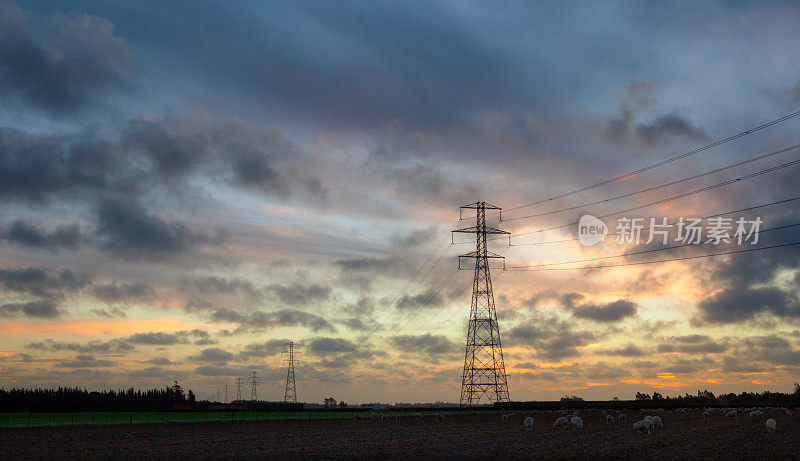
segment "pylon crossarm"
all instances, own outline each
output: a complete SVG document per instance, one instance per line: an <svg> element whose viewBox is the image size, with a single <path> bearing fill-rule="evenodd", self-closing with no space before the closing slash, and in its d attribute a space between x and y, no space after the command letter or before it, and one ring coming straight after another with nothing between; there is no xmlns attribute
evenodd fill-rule
<svg viewBox="0 0 800 461"><path fill-rule="evenodd" d="M500 230L492 227L485 227L481 228L477 226L472 226L470 227L453 230L450 232L455 233L481 233L492 234L504 234L502 235L512 234L508 231Z"/></svg>

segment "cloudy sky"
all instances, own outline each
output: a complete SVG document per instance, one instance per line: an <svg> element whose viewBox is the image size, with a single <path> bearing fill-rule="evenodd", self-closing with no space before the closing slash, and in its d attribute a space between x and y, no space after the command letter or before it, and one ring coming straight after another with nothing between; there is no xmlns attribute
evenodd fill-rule
<svg viewBox="0 0 800 461"><path fill-rule="evenodd" d="M491 249L506 256L507 271L492 272L511 399L552 399L571 393L587 398L630 398L638 391L675 395L707 388L712 392L790 390L800 371L800 246L791 246L705 258L632 264L800 242L798 200L757 207L798 197L800 149L750 159L799 144L797 116L676 161L577 194L526 206L690 151L790 114L800 107L800 8L794 2L510 2L488 5L475 2L78 2L0 2L0 386L152 387L178 381L202 398L256 369L261 374L260 399L282 400L285 371L280 352L293 339L302 353L297 369L299 400L318 401L330 396L351 402L458 401L472 273L458 270L457 254L471 251L470 235L458 235L451 244L450 230L473 222L459 219L458 206L483 200L508 210L489 222L512 232L511 239L492 241ZM581 215L603 216L613 232L619 212L631 217L699 218L752 208L729 216L764 220L758 244L697 245L646 253L661 243L579 245L575 223ZM614 256L621 257L557 265L548 264Z"/></svg>

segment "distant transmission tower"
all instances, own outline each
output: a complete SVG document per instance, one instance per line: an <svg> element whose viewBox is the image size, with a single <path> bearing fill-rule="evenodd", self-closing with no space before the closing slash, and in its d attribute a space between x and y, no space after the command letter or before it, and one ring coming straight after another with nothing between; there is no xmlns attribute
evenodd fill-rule
<svg viewBox="0 0 800 461"><path fill-rule="evenodd" d="M228 403L228 386L227 383L224 387L224 398L223 402L226 403Z"/></svg>
<svg viewBox="0 0 800 461"><path fill-rule="evenodd" d="M284 355L285 353L284 361L288 363L288 367L285 392L284 401L287 402L297 403L295 376L294 361L295 354L294 347L294 343L291 341L284 346Z"/></svg>
<svg viewBox="0 0 800 461"><path fill-rule="evenodd" d="M252 371L250 374L250 380L252 385L251 396L251 401L256 403L257 399L257 386L259 379L259 375L257 371Z"/></svg>
<svg viewBox="0 0 800 461"><path fill-rule="evenodd" d="M243 379L241 378L237 378L235 383L236 389L236 395L237 395L236 399L237 401L241 401L242 400L242 396L241 392L243 387Z"/></svg>
<svg viewBox="0 0 800 461"><path fill-rule="evenodd" d="M487 234L510 234L509 232L486 226L485 214L487 209L500 211L500 208L483 202L478 202L460 207L460 212L464 209L476 209L476 226L453 230L453 232L476 234L476 251L459 256L459 268L461 268L461 257L472 258L476 260L469 322L467 336L460 402L461 406L472 406L480 403L484 395L492 402L510 401L501 343L488 262L489 258L504 258L487 250Z"/></svg>

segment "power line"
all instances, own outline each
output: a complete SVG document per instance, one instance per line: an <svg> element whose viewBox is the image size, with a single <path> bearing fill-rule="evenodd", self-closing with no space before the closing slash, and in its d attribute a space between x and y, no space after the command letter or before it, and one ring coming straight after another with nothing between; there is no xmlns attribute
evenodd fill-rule
<svg viewBox="0 0 800 461"><path fill-rule="evenodd" d="M412 277L408 282L390 301L390 305L394 305L402 296L406 296L404 303L410 298L410 294L414 292L421 287L423 282L429 274L431 274L436 267L446 255L448 251L452 248L452 245L444 247L444 252L436 258L436 256L443 247L447 240L446 235L437 246L434 251L430 254L423 264L419 266ZM377 323L370 328L366 327L361 329L362 332L372 329L364 340L371 338L377 330ZM344 343L329 352L334 353L343 349L346 344ZM352 356L357 352L342 355L340 358L333 359L336 361ZM401 322L399 319L390 329L397 327ZM458 225L460 219L453 226L454 230ZM435 258L435 260L429 267L428 264ZM427 268L420 278L422 271Z"/></svg>
<svg viewBox="0 0 800 461"><path fill-rule="evenodd" d="M798 164L800 159L799 159L752 173L709 186L704 187L688 192L629 208L598 216L600 219L630 212L694 195L721 187L750 179ZM577 225L578 221L570 223L543 229L532 231L513 234L511 236L517 236L534 234L567 227Z"/></svg>
<svg viewBox="0 0 800 461"><path fill-rule="evenodd" d="M800 200L800 196L790 198L768 203L730 211L722 213L716 213L704 216L698 219L705 219L716 216L723 216L761 208L790 202L793 201ZM518 246L541 245L563 243L581 240L578 238L570 238L568 239L555 240L539 242L517 243L513 243L508 246L514 247ZM614 233L613 234L609 234L609 236L614 236L618 234Z"/></svg>
<svg viewBox="0 0 800 461"><path fill-rule="evenodd" d="M420 304L413 316L414 317L408 319L408 322L413 321L426 304L437 294L443 290L452 280L459 271L456 269L441 283L440 283L436 290L431 291L425 299ZM369 358L351 365L345 368L338 370L331 376L318 379L308 380L303 379L302 381L309 382L317 382L338 381L336 378L343 375L348 371L358 367L374 359L374 357ZM389 335L396 335L398 332L392 329L387 331L383 338L388 338ZM334 362L356 354L360 351L356 351L346 356L334 359ZM386 354L392 349L390 348L377 356L380 357ZM405 341L400 341L401 343Z"/></svg>
<svg viewBox="0 0 800 461"><path fill-rule="evenodd" d="M435 315L422 325L408 335L404 339L397 342L393 347L382 352L378 357L384 356L391 351L398 348L401 344L405 344L409 338L413 337L416 333L422 330L433 321L441 315L445 311L441 311ZM426 336L420 336L410 347L391 358L383 365L391 364L401 357L407 354L420 345ZM373 367L367 371L346 378L336 379L330 379L325 381L338 382L344 382L354 380L373 373L382 367ZM446 303L447 305L472 287L468 285L461 290L451 296ZM461 313L461 309L456 309L443 323L448 323L457 315ZM502 275L502 272L495 277Z"/></svg>
<svg viewBox="0 0 800 461"><path fill-rule="evenodd" d="M673 162L696 154L720 145L745 136L782 122L800 115L800 109L787 115L755 127L726 138L719 140L679 155L673 157L605 180L588 186L583 187L548 198L522 205L506 209L506 211L510 211L540 204L566 197L586 191L618 181Z"/></svg>
<svg viewBox="0 0 800 461"><path fill-rule="evenodd" d="M671 250L681 248L692 246L698 246L698 244L686 243L684 244L665 247L661 247L652 249L614 255L578 260L530 265L520 266L511 266L507 267L507 270L512 270L533 267L546 267L596 261L645 254L661 251ZM800 222L766 229L760 231L761 234L769 232L793 227L800 226ZM708 241L699 244L700 245L708 243Z"/></svg>
<svg viewBox="0 0 800 461"><path fill-rule="evenodd" d="M404 356L416 348L425 338L425 336L420 336L412 345L388 360L383 366L396 362L399 358ZM334 380L332 381L341 382L354 380L373 373L383 367L372 367L370 370L345 378ZM412 333L416 333L424 329L429 324L441 315L443 312L437 314L427 322L412 332ZM453 320L455 316L461 313L461 309L456 309L452 314L441 323L444 324L448 324ZM463 294L472 286L468 285L456 293L449 299L448 303ZM395 348L401 344L406 342L404 341L399 341L395 347ZM496 278L500 276L505 272L501 272L494 277ZM382 355L384 355L390 351L386 350ZM414 335L408 335L406 338L407 339Z"/></svg>
<svg viewBox="0 0 800 461"><path fill-rule="evenodd" d="M639 265L646 265L667 262L679 261L696 259L751 252L779 248L796 245L800 245L800 241L790 243L754 248L716 253L675 258L652 261L629 263L624 263L608 265L586 266L571 268L559 268L507 269L507 271L558 271L575 270L598 269Z"/></svg>
<svg viewBox="0 0 800 461"><path fill-rule="evenodd" d="M800 143L793 146L778 150L734 163L702 173L644 189L610 198L568 207L517 217L502 219L503 222L544 216L605 203L624 198L656 190L696 179L761 160L800 148Z"/></svg>

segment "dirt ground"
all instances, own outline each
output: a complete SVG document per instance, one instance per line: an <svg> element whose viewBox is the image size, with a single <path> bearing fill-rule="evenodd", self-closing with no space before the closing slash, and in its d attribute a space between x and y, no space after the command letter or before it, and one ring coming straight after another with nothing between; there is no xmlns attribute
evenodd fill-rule
<svg viewBox="0 0 800 461"><path fill-rule="evenodd" d="M721 459L798 459L800 455L800 415L788 416L768 413L759 417L726 418L720 415L704 419L701 411L661 414L665 427L649 435L633 432L631 423L644 417L637 413L628 415L628 422L609 426L600 412L583 411L584 429L555 430L551 426L558 415L536 414L533 430L523 428L524 415L519 413L506 422L499 415L453 416L441 421L432 416L391 418L384 420L289 420L273 421L62 427L0 430L0 460L27 459L118 459L323 458L503 458L550 459L554 458ZM767 432L765 421L771 417L777 420L777 432Z"/></svg>

